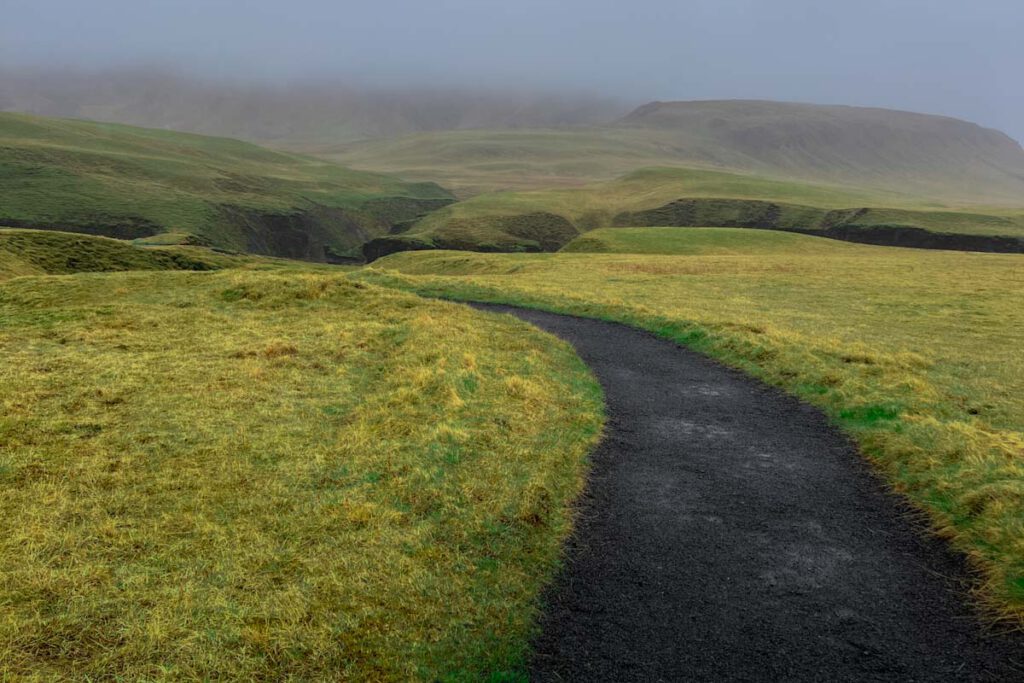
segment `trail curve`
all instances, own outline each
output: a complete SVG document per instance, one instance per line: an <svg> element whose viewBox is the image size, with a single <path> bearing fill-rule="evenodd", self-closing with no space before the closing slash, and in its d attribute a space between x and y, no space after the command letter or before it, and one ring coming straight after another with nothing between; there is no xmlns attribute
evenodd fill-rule
<svg viewBox="0 0 1024 683"><path fill-rule="evenodd" d="M623 325L496 305L473 304L483 310L512 314L570 342L604 387L609 418L605 438L593 456L593 468L575 532L568 544L565 568L547 593L530 678L543 681L1018 681L1024 681L1024 638L987 630L967 599L969 575L962 561L928 533L905 503L889 492L852 445L817 409L695 353Z"/></svg>

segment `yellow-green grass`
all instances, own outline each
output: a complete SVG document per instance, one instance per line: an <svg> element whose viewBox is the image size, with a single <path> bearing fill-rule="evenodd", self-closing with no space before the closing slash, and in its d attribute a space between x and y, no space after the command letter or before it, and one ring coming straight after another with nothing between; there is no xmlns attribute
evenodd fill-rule
<svg viewBox="0 0 1024 683"><path fill-rule="evenodd" d="M80 272L94 272L144 270L216 270L221 268L274 263L271 259L249 256L218 253L208 249L191 247L141 248L124 241L103 237L61 232L0 228L0 281L21 276L70 274Z"/></svg>
<svg viewBox="0 0 1024 683"><path fill-rule="evenodd" d="M579 236L560 250L564 253L604 253L708 256L756 254L781 254L788 255L821 253L826 254L842 253L846 249L856 249L855 245L819 237L776 231L764 231L739 228L663 227L646 228L606 228L594 230Z"/></svg>
<svg viewBox="0 0 1024 683"><path fill-rule="evenodd" d="M351 276L432 296L502 302L624 322L685 344L783 388L819 406L857 441L894 487L930 514L936 528L983 569L984 598L997 610L1019 621L1024 615L1024 353L1024 256L912 250L821 242L814 251L763 249L763 233L751 232L748 251L721 256L698 248L696 255L559 254L481 254L446 252L417 252L392 255ZM739 240L730 234L730 251L738 252Z"/></svg>
<svg viewBox="0 0 1024 683"><path fill-rule="evenodd" d="M882 226L910 227L937 233L1024 238L1024 211L999 207L966 207L895 193L708 170L672 168L646 168L613 180L575 188L486 193L437 210L413 225L408 232L390 239L433 248L466 248L487 251L517 251L542 250L541 231L535 228L520 229L517 222L526 217L547 216L549 234L563 245L577 234L611 225L640 226L661 219L654 211L680 199L700 200L698 225L760 224L769 213L771 223L794 229L821 230L834 223L861 229ZM765 201L777 207L766 213Z"/></svg>
<svg viewBox="0 0 1024 683"><path fill-rule="evenodd" d="M499 680L520 672L541 589L556 567L561 542L571 527L570 505L582 489L587 453L601 429L601 391L569 346L514 319L347 280L345 276L294 271L142 272L19 277L0 284L0 558L0 680Z"/></svg>
<svg viewBox="0 0 1024 683"><path fill-rule="evenodd" d="M164 246L141 246L145 241L127 241L85 234L5 228L0 227L0 282L16 277L44 275L67 275L77 273L164 270L210 271L223 269L266 270L328 273L352 270L354 266L320 264L270 257L228 252L185 244L178 246L169 238Z"/></svg>
<svg viewBox="0 0 1024 683"><path fill-rule="evenodd" d="M209 242L200 236L191 233L183 232L166 232L144 237L136 238L130 241L134 244L140 246L209 246Z"/></svg>
<svg viewBox="0 0 1024 683"><path fill-rule="evenodd" d="M235 140L108 124L0 112L0 224L34 228L55 228L131 239L169 232L198 234L215 246L287 256L303 256L296 252L304 248L314 260L323 260L325 246L339 253L358 245L369 236L386 233L393 222L407 220L450 200L449 193L430 183L411 183L380 174L355 171L322 160L269 150Z"/></svg>
<svg viewBox="0 0 1024 683"><path fill-rule="evenodd" d="M585 229L609 226L618 213L651 209L680 198L721 198L767 200L806 205L824 209L868 205L892 206L911 209L938 208L937 203L893 192L868 191L830 185L777 179L761 176L688 168L651 167L636 170L615 179L576 188L542 189L481 194L433 213L416 226L416 230L428 229L439 224L464 219L545 211L563 216Z"/></svg>

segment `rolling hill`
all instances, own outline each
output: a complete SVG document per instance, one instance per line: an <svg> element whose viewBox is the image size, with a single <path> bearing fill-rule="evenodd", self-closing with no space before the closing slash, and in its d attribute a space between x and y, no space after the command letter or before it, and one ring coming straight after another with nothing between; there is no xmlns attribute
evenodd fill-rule
<svg viewBox="0 0 1024 683"><path fill-rule="evenodd" d="M329 162L265 149L235 140L123 126L6 113L0 116L0 225L40 229L55 229L129 239L172 233L193 235L193 241L229 249L318 261L335 260L374 236L385 234L393 227L453 201L450 193L431 183L412 183L379 174L350 170Z"/></svg>
<svg viewBox="0 0 1024 683"><path fill-rule="evenodd" d="M798 255L818 254L827 255L844 254L845 250L866 248L819 237L776 231L754 231L738 228L696 228L679 229L668 227L650 227L646 228L604 228L591 231L578 237L561 249L562 253L707 256L723 256L756 254L769 255L781 254Z"/></svg>
<svg viewBox="0 0 1024 683"><path fill-rule="evenodd" d="M721 170L898 192L950 203L1020 205L1024 196L1024 151L1017 142L1002 133L952 118L880 109L755 101L652 102L605 126L566 129L434 132L392 139L330 146L311 151L353 167L400 173L405 177L436 180L461 191L464 196L483 191L577 185L615 177L646 166L677 166Z"/></svg>
<svg viewBox="0 0 1024 683"><path fill-rule="evenodd" d="M322 155L368 171L357 171L320 159L264 149L244 142L108 124L0 113L0 223L17 227L60 229L128 238L181 235L188 241L241 251L323 261L378 257L397 251L435 248L486 251L555 251L588 230L605 227L710 226L776 229L871 243L987 251L1024 251L1024 150L1004 134L955 119L887 110L753 101L651 103L606 126L547 129L451 130L319 149ZM462 126L470 119L429 115L420 124ZM450 183L466 201L458 202L432 180Z"/></svg>
<svg viewBox="0 0 1024 683"><path fill-rule="evenodd" d="M1006 134L953 118L873 108L753 101L702 101L647 104L619 121L616 126L656 133L678 158L760 173L870 187L898 187L908 193L964 200L1003 198L1019 202L1024 194L1024 149Z"/></svg>
<svg viewBox="0 0 1024 683"><path fill-rule="evenodd" d="M616 227L733 227L784 230L857 242L931 248L1011 252L1024 251L1024 209L952 207L891 192L800 181L784 181L762 176L680 168L641 169L615 180L596 183L579 188L485 193L430 213L403 232L380 237L366 243L362 250L369 261L397 251L432 249L458 249L489 252L556 251L590 229Z"/></svg>
<svg viewBox="0 0 1024 683"><path fill-rule="evenodd" d="M257 257L219 253L201 247L175 246L145 248L111 238L54 231L44 231L0 228L0 281L22 276L47 275L62 275L86 272L177 270L205 271L238 266L262 260Z"/></svg>
<svg viewBox="0 0 1024 683"><path fill-rule="evenodd" d="M689 166L888 189L952 202L1018 204L1024 193L1024 150L1005 134L953 118L873 108L746 100L653 102L632 110L620 100L584 94L480 88L386 88L314 80L288 85L217 83L148 69L77 72L0 70L0 110L105 121L237 138L330 159L348 166L438 182L466 196L485 191L577 185L611 179L645 166Z"/></svg>
<svg viewBox="0 0 1024 683"><path fill-rule="evenodd" d="M0 282L0 491L0 577L0 680L47 680L480 681L495 671L521 670L543 590L556 570L603 418L600 388L567 343L513 320L346 280L346 273L291 263L286 271L227 269L212 273L152 271L25 277ZM94 244L132 249L102 238L70 236Z"/></svg>

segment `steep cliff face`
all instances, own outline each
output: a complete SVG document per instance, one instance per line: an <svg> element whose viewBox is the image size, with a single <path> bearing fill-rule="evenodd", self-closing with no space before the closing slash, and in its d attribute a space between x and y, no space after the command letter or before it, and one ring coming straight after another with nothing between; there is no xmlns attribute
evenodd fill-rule
<svg viewBox="0 0 1024 683"><path fill-rule="evenodd" d="M238 248L252 253L323 262L348 262L359 259L361 245L380 236L389 234L395 227L448 204L450 200L398 198L396 202L377 200L374 206L353 210L322 206L314 206L289 212L271 212L234 206L224 206L219 209L225 226L236 232Z"/></svg>

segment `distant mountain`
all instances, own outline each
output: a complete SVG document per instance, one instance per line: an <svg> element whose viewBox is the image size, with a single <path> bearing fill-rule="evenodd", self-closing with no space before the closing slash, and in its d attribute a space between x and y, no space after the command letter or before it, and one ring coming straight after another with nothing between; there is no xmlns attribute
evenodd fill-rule
<svg viewBox="0 0 1024 683"><path fill-rule="evenodd" d="M619 128L642 131L655 137L678 160L783 176L896 189L932 195L947 193L955 197L1015 197L1024 205L1024 152L1018 142L1001 132L953 118L874 108L738 100L734 101L655 102L640 107L616 123Z"/></svg>
<svg viewBox="0 0 1024 683"><path fill-rule="evenodd" d="M1005 134L964 121L940 116L869 108L755 101L699 101L695 102L652 102L606 125L551 129L448 131L312 148L312 152L354 167L395 173L412 178L438 181L465 194L504 189L541 189L613 178L647 166L717 170L883 191L947 205L984 204L1024 206L1024 152L1019 144Z"/></svg>
<svg viewBox="0 0 1024 683"><path fill-rule="evenodd" d="M283 86L205 82L165 73L145 71L115 71L86 74L55 72L0 72L0 111L14 111L49 116L80 118L238 138L292 148L428 131L484 128L548 127L603 123L623 114L629 107L609 98L576 94L489 89L432 88L429 84L416 88L364 87L325 81Z"/></svg>
<svg viewBox="0 0 1024 683"><path fill-rule="evenodd" d="M1024 149L1006 134L953 118L873 108L744 100L653 102L631 111L616 100L586 95L488 89L362 87L323 81L283 86L214 83L146 70L80 74L51 71L30 73L0 70L0 110L96 120L230 137L328 158L352 167L435 181L457 189L462 196L493 190L570 186L619 176L644 167L665 166L727 171L888 191L949 204L1024 205Z"/></svg>

